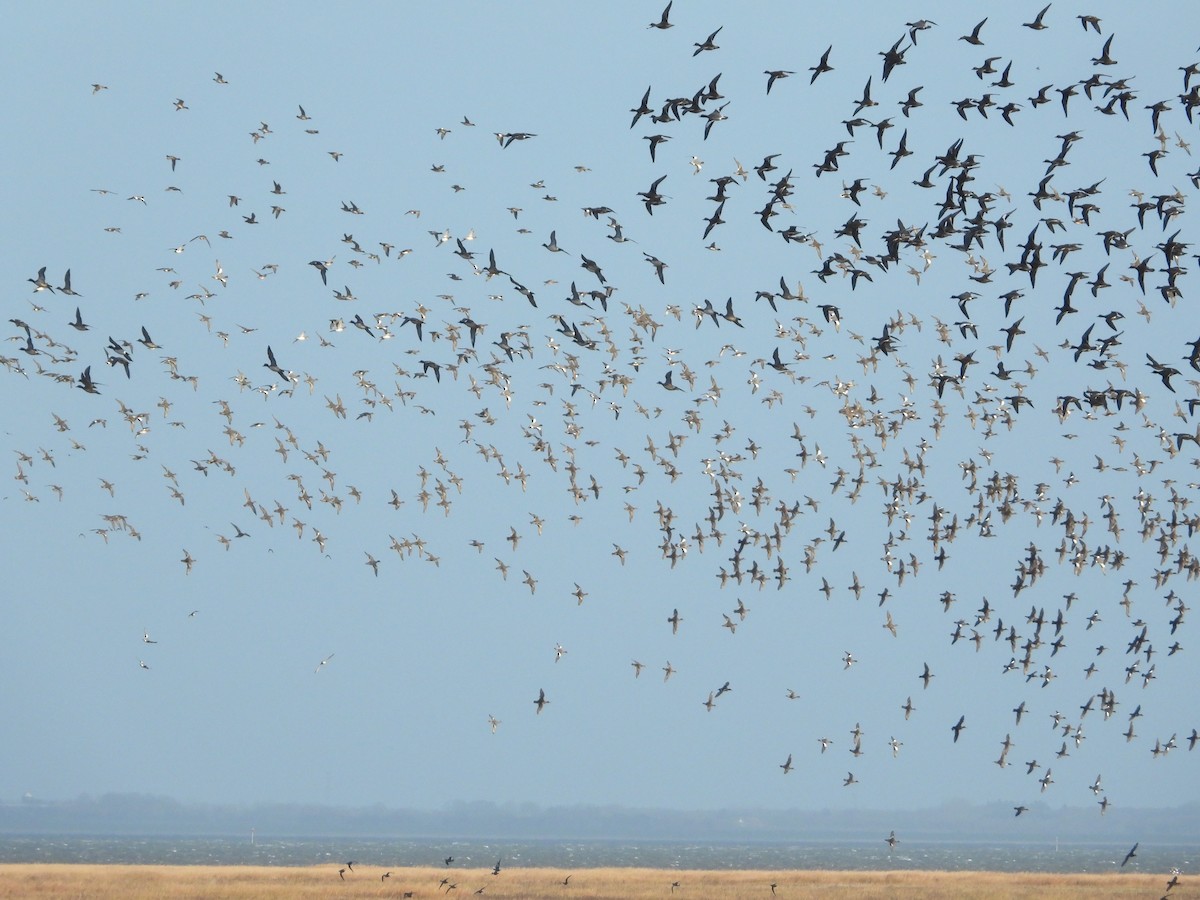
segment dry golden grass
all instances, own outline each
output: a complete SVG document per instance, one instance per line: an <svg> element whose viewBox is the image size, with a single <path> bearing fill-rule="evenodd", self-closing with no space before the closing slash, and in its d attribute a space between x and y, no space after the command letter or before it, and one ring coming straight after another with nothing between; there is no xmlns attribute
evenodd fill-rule
<svg viewBox="0 0 1200 900"><path fill-rule="evenodd" d="M1160 897L1164 891L1168 876L1144 874L1072 875L986 872L692 871L617 868L568 870L521 868L505 869L496 877L487 869L396 868L388 879L380 879L385 870L361 865L341 879L336 867L166 866L0 864L0 898L31 900L42 898L119 898L123 900L178 900L183 897L210 900L315 900L319 898L401 898L410 890L414 898L471 897L482 887L483 896L540 900L643 900L650 898L712 898L718 900L771 897L771 883L776 883L775 896L782 898L918 898L928 900L972 898L1050 900L1085 898ZM1172 898L1196 898L1200 893L1186 881L1170 893ZM438 883L447 878L458 887L451 891Z"/></svg>

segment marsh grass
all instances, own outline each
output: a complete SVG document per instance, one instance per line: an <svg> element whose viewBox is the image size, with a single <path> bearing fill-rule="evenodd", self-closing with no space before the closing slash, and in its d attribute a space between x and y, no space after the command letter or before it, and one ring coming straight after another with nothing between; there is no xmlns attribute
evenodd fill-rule
<svg viewBox="0 0 1200 900"><path fill-rule="evenodd" d="M42 898L157 900L200 898L211 900L304 900L319 898L401 898L410 890L414 898L470 897L483 887L483 896L527 900L645 900L663 898L728 900L771 897L770 884L776 883L776 898L861 898L940 900L975 898L979 900L1154 897L1163 895L1168 876L1138 873L1073 875L1060 874L971 872L728 871L615 868L567 870L507 867L494 877L489 869L408 868L391 870L391 877L381 880L384 869L360 865L340 879L336 867L172 866L0 864L0 900L38 900ZM1200 898L1200 893L1186 880L1169 894L1173 898ZM438 884L447 877L454 890Z"/></svg>

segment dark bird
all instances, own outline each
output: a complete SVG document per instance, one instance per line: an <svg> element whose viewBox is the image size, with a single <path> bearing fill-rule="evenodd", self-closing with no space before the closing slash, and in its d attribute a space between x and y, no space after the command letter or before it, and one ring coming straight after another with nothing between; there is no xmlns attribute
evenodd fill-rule
<svg viewBox="0 0 1200 900"><path fill-rule="evenodd" d="M954 735L954 742L956 742L959 738L961 731L965 729L965 715L962 715L958 721L951 729Z"/></svg>
<svg viewBox="0 0 1200 900"><path fill-rule="evenodd" d="M651 22L647 27L664 30L673 26L668 19L670 11L672 6L673 0L666 5L662 13L660 20L656 22Z"/></svg>
<svg viewBox="0 0 1200 900"><path fill-rule="evenodd" d="M833 325L836 331L840 331L840 326L841 322L840 311L836 306L829 304L821 304L819 307L825 319L829 324Z"/></svg>
<svg viewBox="0 0 1200 900"><path fill-rule="evenodd" d="M80 375L79 382L76 386L88 393L93 394L99 394L98 386L92 379L90 369L88 365Z"/></svg>
<svg viewBox="0 0 1200 900"><path fill-rule="evenodd" d="M660 283L665 284L664 271L668 266L656 257L643 252L643 256L654 268Z"/></svg>
<svg viewBox="0 0 1200 900"><path fill-rule="evenodd" d="M1136 842L1133 846L1127 853L1123 859L1120 865L1122 868L1132 859L1136 857L1136 851L1140 843L1141 842Z"/></svg>
<svg viewBox="0 0 1200 900"><path fill-rule="evenodd" d="M923 106L921 102L917 100L916 95L923 89L923 85L910 90L906 99L900 103L904 117L909 117L911 110Z"/></svg>
<svg viewBox="0 0 1200 900"><path fill-rule="evenodd" d="M702 239L707 239L710 233L717 225L724 224L726 220L720 217L725 205L725 201L722 201L710 217L704 221L708 222L703 234Z"/></svg>
<svg viewBox="0 0 1200 900"><path fill-rule="evenodd" d="M716 37L724 27L722 26L708 36L704 42L693 44L697 49L693 52L693 57L697 56L699 53L719 49L719 46L714 43Z"/></svg>
<svg viewBox="0 0 1200 900"><path fill-rule="evenodd" d="M855 116L864 109L878 105L877 101L872 100L871 95L871 86L872 78L869 77L865 85L862 97L857 103L854 113Z"/></svg>
<svg viewBox="0 0 1200 900"><path fill-rule="evenodd" d="M649 141L649 151L652 162L656 161L656 149L659 144L670 140L670 136L661 134L644 136L643 139Z"/></svg>
<svg viewBox="0 0 1200 900"><path fill-rule="evenodd" d="M1114 35L1110 35L1103 46L1100 57L1091 59L1094 66L1109 66L1116 65L1117 61L1110 56L1110 50Z"/></svg>
<svg viewBox="0 0 1200 900"><path fill-rule="evenodd" d="M833 71L833 67L829 65L828 61L832 48L832 44L822 55L817 65L808 70L814 72L810 80L810 84L815 83L815 81L821 74Z"/></svg>
<svg viewBox="0 0 1200 900"><path fill-rule="evenodd" d="M1032 22L1027 23L1023 23L1023 26L1034 30L1043 30L1050 27L1044 24L1043 19L1052 4L1048 4L1040 10Z"/></svg>
<svg viewBox="0 0 1200 900"><path fill-rule="evenodd" d="M58 289L58 292L70 296L81 296L78 292L74 291L71 286L71 272L69 268L64 275L64 285Z"/></svg>
<svg viewBox="0 0 1200 900"><path fill-rule="evenodd" d="M313 260L308 263L311 266L315 267L320 273L323 284L327 285L327 272L332 264L332 260L328 261Z"/></svg>
<svg viewBox="0 0 1200 900"><path fill-rule="evenodd" d="M777 80L788 77L795 72L784 70L765 70L764 73L768 75L768 79L766 93L769 94L774 84Z"/></svg>
<svg viewBox="0 0 1200 900"><path fill-rule="evenodd" d="M46 281L46 266L42 266L38 272L36 278L28 278L27 281L34 284L34 293L44 290L49 290L52 294L56 290Z"/></svg>
<svg viewBox="0 0 1200 900"><path fill-rule="evenodd" d="M904 39L902 35L887 51L882 51L878 54L883 57L882 80L885 84L890 75L894 70L896 66L905 64L904 54L909 48L900 49L900 45Z"/></svg>
<svg viewBox="0 0 1200 900"><path fill-rule="evenodd" d="M653 112L648 104L651 88L650 86L646 90L639 107L630 110L634 115L630 128L634 127L639 119L644 115L649 115Z"/></svg>
<svg viewBox="0 0 1200 900"><path fill-rule="evenodd" d="M268 344L267 351L267 362L262 365L281 378L287 380L287 374L278 364L272 349Z"/></svg>
<svg viewBox="0 0 1200 900"><path fill-rule="evenodd" d="M645 207L649 214L653 215L653 207L661 205L665 203L665 198L658 192L658 188L668 175L663 175L654 181L648 190L643 192L638 192L638 196L643 198Z"/></svg>
<svg viewBox="0 0 1200 900"><path fill-rule="evenodd" d="M894 169L901 159L907 156L912 155L912 151L907 149L907 129L904 130L899 145L896 150L889 153L893 158L890 169Z"/></svg>
<svg viewBox="0 0 1200 900"><path fill-rule="evenodd" d="M970 44L977 46L984 44L979 36L982 28L988 19L986 17L977 24L969 35L962 36L958 39L966 41Z"/></svg>

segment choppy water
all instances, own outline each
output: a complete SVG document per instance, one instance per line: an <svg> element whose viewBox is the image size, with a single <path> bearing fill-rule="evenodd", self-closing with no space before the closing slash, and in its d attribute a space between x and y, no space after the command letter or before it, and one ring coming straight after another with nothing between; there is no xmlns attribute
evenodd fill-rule
<svg viewBox="0 0 1200 900"><path fill-rule="evenodd" d="M353 860L373 867L443 866L444 857L454 856L454 868L490 866L500 857L506 867L542 867L564 869L599 867L639 867L692 869L837 870L891 870L914 869L1088 873L1114 871L1129 847L1097 844L1045 845L968 843L902 843L890 854L884 842L709 844L664 842L454 841L419 841L372 838L288 839L211 837L91 837L1 836L0 863L59 863L304 866ZM1135 871L1167 872L1177 867L1185 873L1200 869L1200 850L1193 845L1161 846L1142 845L1128 868Z"/></svg>

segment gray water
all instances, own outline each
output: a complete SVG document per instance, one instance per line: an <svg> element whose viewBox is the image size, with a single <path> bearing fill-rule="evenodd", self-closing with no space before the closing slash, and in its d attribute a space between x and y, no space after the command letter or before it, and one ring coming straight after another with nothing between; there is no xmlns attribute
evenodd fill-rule
<svg viewBox="0 0 1200 900"><path fill-rule="evenodd" d="M535 867L565 870L596 867L631 867L720 870L970 870L1008 872L1098 873L1116 871L1129 846L1105 844L1040 845L989 843L901 843L890 853L885 842L728 843L593 841L420 841L379 838L273 838L261 835L254 837L171 837L0 836L0 863L61 863L187 865L343 866L348 860L367 867L444 866L444 858L454 856L450 869L490 867L500 858L504 867ZM1193 845L1142 845L1125 870L1164 873L1177 868L1186 874L1200 869L1200 849Z"/></svg>

